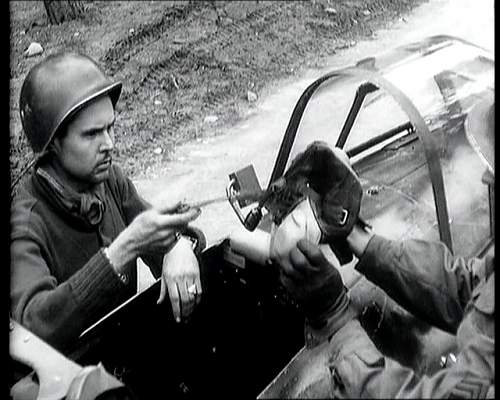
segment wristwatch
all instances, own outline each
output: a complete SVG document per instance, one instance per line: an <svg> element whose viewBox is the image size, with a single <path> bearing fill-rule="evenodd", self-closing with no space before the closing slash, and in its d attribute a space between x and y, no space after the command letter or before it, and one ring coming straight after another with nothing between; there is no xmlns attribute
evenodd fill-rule
<svg viewBox="0 0 500 400"><path fill-rule="evenodd" d="M198 241L195 237L188 236L186 235L182 235L181 233L180 237L182 237L190 241L193 251L194 251L197 245Z"/></svg>

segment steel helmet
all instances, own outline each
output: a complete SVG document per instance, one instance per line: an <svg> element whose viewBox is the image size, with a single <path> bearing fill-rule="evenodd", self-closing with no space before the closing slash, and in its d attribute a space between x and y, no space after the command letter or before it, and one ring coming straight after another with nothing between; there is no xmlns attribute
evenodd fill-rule
<svg viewBox="0 0 500 400"><path fill-rule="evenodd" d="M122 84L109 78L90 57L81 54L65 52L49 56L31 69L24 81L21 89L19 106L22 125L29 143L36 155L41 155L45 150L62 124L90 101L105 94L109 95L114 108L121 92Z"/></svg>
<svg viewBox="0 0 500 400"><path fill-rule="evenodd" d="M465 131L469 142L488 168L488 169L494 176L495 162L495 118L494 93L488 90L472 108L469 112L465 124Z"/></svg>

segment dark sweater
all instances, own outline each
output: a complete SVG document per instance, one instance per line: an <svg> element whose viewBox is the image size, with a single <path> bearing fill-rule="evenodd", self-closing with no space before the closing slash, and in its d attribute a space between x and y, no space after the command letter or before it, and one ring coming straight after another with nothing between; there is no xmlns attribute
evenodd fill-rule
<svg viewBox="0 0 500 400"><path fill-rule="evenodd" d="M57 205L48 193L42 189L34 174L19 191L12 204L11 217L11 309L13 318L58 349L63 350L71 346L83 330L136 292L136 276L135 259L127 268L129 279L127 285L122 282L103 253L102 248L110 244L118 235L137 215L149 206L141 199L131 181L125 177L118 167L112 166L109 177L104 183L106 209L102 220L97 227L89 227ZM160 275L162 255L152 256L143 256L156 278Z"/></svg>

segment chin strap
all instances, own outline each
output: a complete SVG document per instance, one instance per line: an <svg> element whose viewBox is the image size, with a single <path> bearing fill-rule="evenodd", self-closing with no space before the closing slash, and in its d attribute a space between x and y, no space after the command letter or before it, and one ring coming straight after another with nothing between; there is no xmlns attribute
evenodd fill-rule
<svg viewBox="0 0 500 400"><path fill-rule="evenodd" d="M11 194L12 194L16 186L24 175L30 170L35 163L36 163L37 159L35 156L34 158L32 158L24 168L13 181L11 184L10 188Z"/></svg>

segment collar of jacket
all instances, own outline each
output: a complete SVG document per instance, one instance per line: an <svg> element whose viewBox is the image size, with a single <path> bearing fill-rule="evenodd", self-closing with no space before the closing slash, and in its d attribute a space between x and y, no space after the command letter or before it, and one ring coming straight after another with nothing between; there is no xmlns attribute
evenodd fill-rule
<svg viewBox="0 0 500 400"><path fill-rule="evenodd" d="M43 195L59 210L80 222L87 228L92 229L100 224L103 218L106 207L104 199L104 184L100 183L90 190L83 193L79 193L64 185L57 179L57 175L49 165L37 166L33 175L35 185L39 188Z"/></svg>

